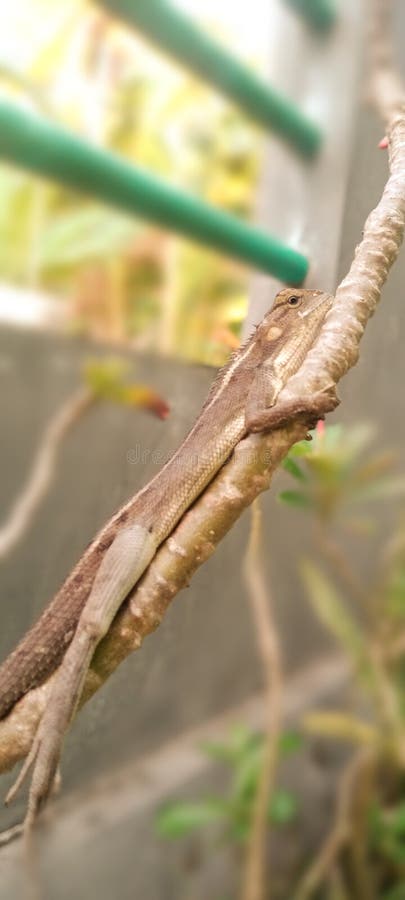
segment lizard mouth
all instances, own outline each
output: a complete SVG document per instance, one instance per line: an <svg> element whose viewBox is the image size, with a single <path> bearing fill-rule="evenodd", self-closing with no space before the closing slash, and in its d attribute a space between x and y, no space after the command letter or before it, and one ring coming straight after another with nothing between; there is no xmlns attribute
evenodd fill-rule
<svg viewBox="0 0 405 900"><path fill-rule="evenodd" d="M326 304L330 308L331 308L333 300L332 296L328 294L322 294L317 303L316 303L309 308L305 310L297 312L302 319L310 315L320 307Z"/></svg>

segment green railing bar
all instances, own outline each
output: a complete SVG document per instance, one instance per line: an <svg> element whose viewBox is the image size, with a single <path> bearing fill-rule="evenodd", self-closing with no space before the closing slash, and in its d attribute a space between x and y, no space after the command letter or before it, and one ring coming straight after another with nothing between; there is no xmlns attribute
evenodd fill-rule
<svg viewBox="0 0 405 900"><path fill-rule="evenodd" d="M315 29L326 32L330 29L336 20L336 8L334 0L286 0L295 10L304 16Z"/></svg>
<svg viewBox="0 0 405 900"><path fill-rule="evenodd" d="M95 148L66 130L56 126L36 114L26 112L8 102L0 102L0 157L71 188L85 193L127 212L135 214L240 260L293 285L303 283L309 265L305 257L259 229L250 226L233 216L174 188L168 183L129 163L112 153Z"/></svg>
<svg viewBox="0 0 405 900"><path fill-rule="evenodd" d="M273 129L292 144L296 150L309 157L313 156L320 146L321 132L318 126L304 116L294 104L274 91L269 86L201 30L192 20L165 0L97 0L98 4L139 31L156 45L240 106L249 116L267 129Z"/></svg>

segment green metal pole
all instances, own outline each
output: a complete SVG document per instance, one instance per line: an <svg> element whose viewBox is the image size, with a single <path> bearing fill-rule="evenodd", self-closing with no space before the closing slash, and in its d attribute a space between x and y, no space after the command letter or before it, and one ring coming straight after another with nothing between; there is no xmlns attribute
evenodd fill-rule
<svg viewBox="0 0 405 900"><path fill-rule="evenodd" d="M295 10L308 20L309 24L317 30L326 32L330 29L336 20L336 9L334 0L286 0Z"/></svg>
<svg viewBox="0 0 405 900"><path fill-rule="evenodd" d="M39 116L24 111L6 102L0 102L0 157L76 190L89 194L106 203L154 222L162 226L245 262L290 284L299 285L305 278L309 266L306 258L259 229L251 227L235 217L174 188L163 180L152 176L145 171L128 163L114 154L93 147L64 129L55 126Z"/></svg>
<svg viewBox="0 0 405 900"><path fill-rule="evenodd" d="M179 62L231 99L262 126L276 131L306 157L314 156L320 145L322 133L315 124L304 116L294 104L274 91L269 86L212 39L202 32L192 20L165 0L97 0L98 4L137 29L152 42L175 58Z"/></svg>

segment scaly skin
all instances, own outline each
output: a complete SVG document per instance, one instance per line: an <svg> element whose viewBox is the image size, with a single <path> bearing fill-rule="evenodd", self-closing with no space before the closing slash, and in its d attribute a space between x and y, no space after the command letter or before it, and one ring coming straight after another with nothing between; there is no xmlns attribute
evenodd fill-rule
<svg viewBox="0 0 405 900"><path fill-rule="evenodd" d="M134 525L144 528L145 540L150 541L150 557L142 570L128 563L129 575L128 593L144 571L157 548L169 535L185 512L216 474L239 441L250 431L274 427L282 423L274 406L280 391L289 378L298 370L321 329L325 316L334 301L331 295L318 291L285 289L277 295L274 305L245 344L239 348L217 376L197 420L179 448L160 472L110 519L94 539L45 611L0 668L0 718L4 717L26 692L42 683L60 664L75 633L79 619L86 605L101 564L122 532ZM118 608L126 594L117 599ZM303 408L294 412L308 412L304 403Z"/></svg>

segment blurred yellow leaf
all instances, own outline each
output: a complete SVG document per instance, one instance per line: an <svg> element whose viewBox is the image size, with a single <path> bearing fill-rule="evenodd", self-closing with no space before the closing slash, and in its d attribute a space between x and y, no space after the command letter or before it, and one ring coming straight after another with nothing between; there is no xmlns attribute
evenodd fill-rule
<svg viewBox="0 0 405 900"><path fill-rule="evenodd" d="M349 612L339 592L318 566L308 560L303 560L300 568L309 599L319 619L341 644L362 673L367 676L374 676L373 667L369 657L366 639L359 626Z"/></svg>
<svg viewBox="0 0 405 900"><path fill-rule="evenodd" d="M169 412L169 407L163 397L147 385L140 383L125 383L129 367L127 363L119 358L109 358L103 360L91 359L86 362L84 369L84 378L86 383L91 389L96 397L125 405L134 406L145 409L162 419L166 418Z"/></svg>
<svg viewBox="0 0 405 900"><path fill-rule="evenodd" d="M304 716L303 721L303 725L306 731L310 733L352 742L358 744L375 745L379 743L380 739L379 732L371 725L346 713L340 712L329 712L315 711Z"/></svg>

